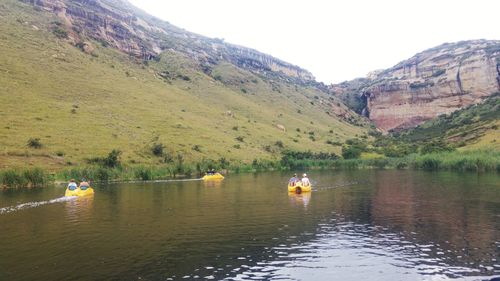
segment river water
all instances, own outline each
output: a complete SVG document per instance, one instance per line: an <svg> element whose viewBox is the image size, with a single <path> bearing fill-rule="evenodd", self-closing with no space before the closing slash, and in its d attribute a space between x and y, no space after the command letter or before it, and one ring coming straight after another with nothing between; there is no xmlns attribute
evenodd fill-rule
<svg viewBox="0 0 500 281"><path fill-rule="evenodd" d="M0 192L0 280L490 280L500 276L500 175L488 174L381 170L382 171L312 171L309 175L314 185L313 193L288 194L285 186L290 174L272 173L229 175L223 182L207 182L197 181L95 185L95 196L88 198L63 198L64 187L53 187L37 190Z"/></svg>

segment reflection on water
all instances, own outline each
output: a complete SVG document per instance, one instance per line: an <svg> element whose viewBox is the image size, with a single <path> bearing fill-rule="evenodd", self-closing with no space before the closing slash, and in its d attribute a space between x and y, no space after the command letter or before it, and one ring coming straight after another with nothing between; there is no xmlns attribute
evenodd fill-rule
<svg viewBox="0 0 500 281"><path fill-rule="evenodd" d="M0 280L189 280L194 279L239 280L332 280L332 275L337 280L444 280L452 278L476 280L486 280L500 275L500 183L498 174L433 173L409 171L349 171L343 172L307 172L318 188L311 193L289 194L286 186L289 175L277 173L230 175L223 181L204 181L108 185L97 187L95 196L64 202L57 202L0 214ZM0 194L0 208L31 202L45 202L61 196L64 190L49 188L41 192ZM75 260L93 270L67 270L75 267Z"/></svg>
<svg viewBox="0 0 500 281"><path fill-rule="evenodd" d="M94 195L90 196L78 197L73 200L67 201L65 203L65 208L67 216L67 219L71 221L75 221L87 218L92 215L92 210Z"/></svg>
<svg viewBox="0 0 500 281"><path fill-rule="evenodd" d="M204 186L207 187L221 187L222 183L223 180L206 180L204 181L203 182Z"/></svg>
<svg viewBox="0 0 500 281"><path fill-rule="evenodd" d="M288 195L291 203L296 206L303 206L304 208L308 208L307 207L311 198L311 192L304 192L300 194L293 193L289 192Z"/></svg>

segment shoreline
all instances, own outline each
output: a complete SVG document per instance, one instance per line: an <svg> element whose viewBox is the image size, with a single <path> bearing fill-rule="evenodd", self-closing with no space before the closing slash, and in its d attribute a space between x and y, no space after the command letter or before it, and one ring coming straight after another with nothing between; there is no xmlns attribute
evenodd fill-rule
<svg viewBox="0 0 500 281"><path fill-rule="evenodd" d="M397 169L439 171L456 171L487 172L500 173L500 151L491 151L479 150L467 152L445 152L421 155L413 154L399 158L348 159L325 160L293 159L271 161L265 160L255 160L250 164L244 164L224 166L213 162L209 165L204 165L200 163L192 163L153 165L148 166L140 165L135 166L121 165L114 167L105 167L97 165L73 167L50 174L42 168L18 169L12 169L0 170L0 185L3 189L43 187L49 184L60 185L66 184L68 179L73 178L77 179L85 177L93 182L118 183L151 182L163 182L184 180L188 181L199 180L206 170L214 168L224 174L235 173L250 173L270 171L289 171L294 169L311 170L349 170L372 169Z"/></svg>

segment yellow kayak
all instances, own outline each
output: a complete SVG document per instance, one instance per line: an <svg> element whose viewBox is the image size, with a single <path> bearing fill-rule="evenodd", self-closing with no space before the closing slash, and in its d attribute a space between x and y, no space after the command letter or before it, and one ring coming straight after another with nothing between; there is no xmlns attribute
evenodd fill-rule
<svg viewBox="0 0 500 281"><path fill-rule="evenodd" d="M66 189L65 195L66 197L77 196L84 196L93 195L94 193L94 192L93 188L90 187L86 188L88 189L82 190L79 188L72 190Z"/></svg>
<svg viewBox="0 0 500 281"><path fill-rule="evenodd" d="M224 179L224 175L223 177L220 173L216 173L212 175L206 175L201 179L206 180L220 180Z"/></svg>
<svg viewBox="0 0 500 281"><path fill-rule="evenodd" d="M312 186L311 185L303 186L301 182L300 181L293 185L293 186L289 184L288 187L288 191L291 192L299 193L304 192L309 192L312 190Z"/></svg>

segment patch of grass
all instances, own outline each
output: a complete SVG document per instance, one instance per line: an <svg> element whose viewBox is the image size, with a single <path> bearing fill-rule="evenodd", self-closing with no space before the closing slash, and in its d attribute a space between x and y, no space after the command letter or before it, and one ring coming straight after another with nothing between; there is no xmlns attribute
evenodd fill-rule
<svg viewBox="0 0 500 281"><path fill-rule="evenodd" d="M22 170L12 169L0 171L0 181L2 185L8 188L21 188L28 187L32 188L45 186L50 180L50 178L47 172L40 168L34 168L30 169L26 169Z"/></svg>

